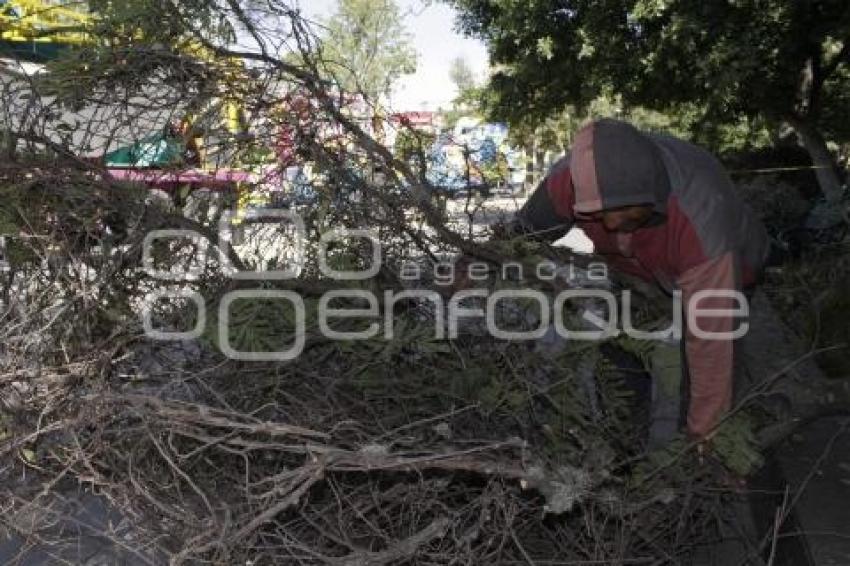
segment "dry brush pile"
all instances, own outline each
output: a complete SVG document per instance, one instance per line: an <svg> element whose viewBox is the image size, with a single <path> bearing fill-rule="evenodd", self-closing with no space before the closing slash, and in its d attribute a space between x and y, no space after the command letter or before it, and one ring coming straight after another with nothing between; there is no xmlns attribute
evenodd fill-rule
<svg viewBox="0 0 850 566"><path fill-rule="evenodd" d="M505 563L542 560L680 559L711 532L703 523L716 520L723 494L712 489L721 465L698 466L683 442L650 459L643 452L626 378L589 347L565 349L550 357L525 343L500 342L475 333L452 341L433 340L428 308L411 303L395 314L396 336L391 341L331 342L309 334L305 352L294 362L275 364L230 362L206 344L149 343L128 313L115 319L100 294L116 285L112 278L86 284L98 288L94 305L66 298L61 315L28 322L27 331L38 352L12 340L25 335L18 326L4 344L3 393L9 409L3 446L6 479L24 473L29 481L8 483L7 517L17 517L33 504L49 507L50 488L77 481L103 494L134 526L132 538L123 543L154 562L164 556L187 561L324 564ZM239 328L246 346L288 333L286 308L248 303L242 308L253 311ZM590 360L594 382L591 389L578 370Z"/></svg>
<svg viewBox="0 0 850 566"><path fill-rule="evenodd" d="M147 229L188 223L182 215L162 207L137 187L121 186L86 172L52 168L23 181L7 176L4 187L6 221L30 228L7 243L13 269L4 304L2 379L4 524L50 546L59 543L51 518L57 492L79 483L104 496L132 529L111 534L133 560L229 563L380 564L518 563L542 560L678 560L712 535L705 525L722 513L722 492L715 489L721 463L699 466L683 441L650 458L644 452L634 380L614 365L612 352L586 343L563 344L550 352L535 343L498 341L472 326L453 340L435 339L435 312L429 300L399 300L390 314L396 334L391 340L340 341L324 338L316 327L316 303L331 282L310 275L263 287L298 290L307 304L306 347L296 360L283 363L236 362L218 352L214 319L199 342L156 342L143 336L138 310L144 295L158 284L141 270L141 240ZM230 339L239 350L264 349L289 343L295 330L286 304L257 300L234 304ZM188 283L215 303L225 291L243 286L225 278L212 260L204 277ZM162 325L192 326L183 304L158 312ZM357 285L370 290L395 288L386 273ZM497 251L504 254L517 246L548 254L535 243L512 242ZM339 252L352 265L364 251L355 246ZM127 229L103 230L119 211ZM505 314L517 328L528 323L526 315ZM515 281L498 285L537 285L541 282ZM358 320L336 330L355 329Z"/></svg>

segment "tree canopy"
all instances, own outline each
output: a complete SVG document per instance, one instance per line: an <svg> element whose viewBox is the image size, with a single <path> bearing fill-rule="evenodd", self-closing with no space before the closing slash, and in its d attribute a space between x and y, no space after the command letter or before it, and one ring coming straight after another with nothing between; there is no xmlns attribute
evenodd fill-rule
<svg viewBox="0 0 850 566"><path fill-rule="evenodd" d="M393 0L340 0L336 13L326 23L326 30L322 37L323 55L325 65L337 83L349 92L361 92L373 100L388 94L394 81L403 75L413 73L416 68L416 53L411 44L411 36L405 29L402 12Z"/></svg>
<svg viewBox="0 0 850 566"><path fill-rule="evenodd" d="M697 128L708 129L752 119L766 120L775 125L788 124L794 129L818 166L819 182L827 196L836 197L840 184L824 139L847 140L850 109L850 6L844 0L740 0L732 2L702 2L690 0L536 0L521 3L513 0L445 0L458 10L460 30L486 41L495 70L491 80L489 102L495 116L514 122L540 122L571 104L583 106L601 95L620 95L625 105L675 112L685 109L698 112Z"/></svg>

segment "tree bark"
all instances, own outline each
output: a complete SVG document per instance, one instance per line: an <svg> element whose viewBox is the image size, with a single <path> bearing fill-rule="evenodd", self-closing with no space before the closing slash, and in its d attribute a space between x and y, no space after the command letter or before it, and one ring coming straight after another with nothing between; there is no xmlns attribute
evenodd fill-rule
<svg viewBox="0 0 850 566"><path fill-rule="evenodd" d="M795 131L802 145L809 154L812 160L819 186L826 200L831 203L839 203L842 193L841 183L838 173L835 158L830 152L823 137L817 129L809 120L796 116L788 116L784 119Z"/></svg>

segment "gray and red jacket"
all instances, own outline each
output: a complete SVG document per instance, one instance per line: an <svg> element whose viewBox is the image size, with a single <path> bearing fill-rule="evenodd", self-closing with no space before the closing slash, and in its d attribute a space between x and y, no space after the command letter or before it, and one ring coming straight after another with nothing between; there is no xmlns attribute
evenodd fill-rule
<svg viewBox="0 0 850 566"><path fill-rule="evenodd" d="M667 136L642 133L627 123L608 119L591 122L579 131L569 154L556 163L516 217L524 231L549 232L554 240L575 224L583 230L595 246L595 252L606 256L613 268L655 282L670 292L679 288L686 310L691 296L702 290L740 290L754 284L768 254L769 240L762 222L736 194L733 184L720 163L710 153L687 142ZM685 334L686 355L690 372L690 399L687 428L692 435L706 436L731 406L733 379L733 341L700 339L688 328ZM632 233L607 232L601 222L581 217L583 213L640 204L653 205L654 215L649 224ZM697 317L698 328L711 332L729 331L735 327L731 317ZM707 298L698 303L700 309L733 309L738 305L731 299Z"/></svg>

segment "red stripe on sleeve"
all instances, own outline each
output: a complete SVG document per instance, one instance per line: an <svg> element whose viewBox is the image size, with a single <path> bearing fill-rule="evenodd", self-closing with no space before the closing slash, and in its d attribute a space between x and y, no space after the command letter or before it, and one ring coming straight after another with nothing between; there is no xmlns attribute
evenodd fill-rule
<svg viewBox="0 0 850 566"><path fill-rule="evenodd" d="M738 259L731 251L690 269L678 278L687 315L690 308L723 310L730 315L714 314L710 316L689 316L686 337L686 351L691 380L690 389L690 404L688 412L688 429L693 436L704 437L710 434L721 418L731 407L733 387L733 340L729 338L720 338L718 333L730 334L735 326L731 313L741 306L738 302L717 292L740 291L740 271ZM712 293L700 301L692 300L699 291ZM701 337L695 335L695 328L714 335Z"/></svg>
<svg viewBox="0 0 850 566"><path fill-rule="evenodd" d="M561 170L551 174L547 181L547 192L557 214L564 218L573 218L574 189L569 167L565 167Z"/></svg>

